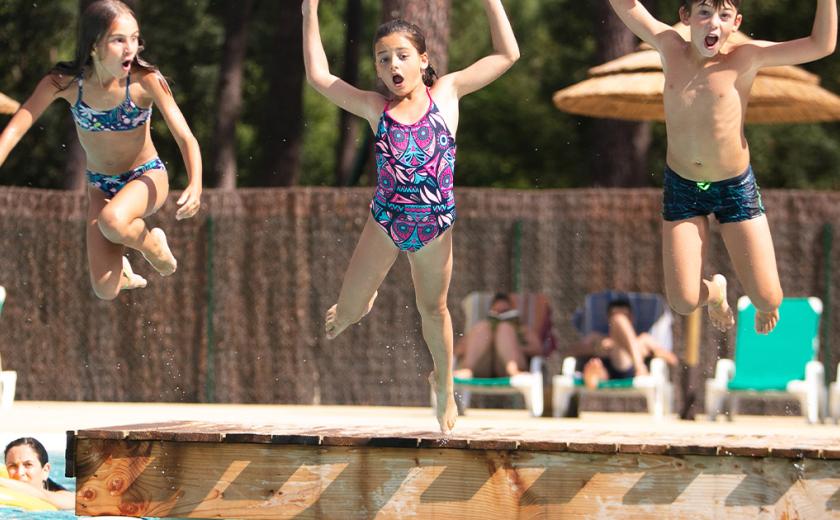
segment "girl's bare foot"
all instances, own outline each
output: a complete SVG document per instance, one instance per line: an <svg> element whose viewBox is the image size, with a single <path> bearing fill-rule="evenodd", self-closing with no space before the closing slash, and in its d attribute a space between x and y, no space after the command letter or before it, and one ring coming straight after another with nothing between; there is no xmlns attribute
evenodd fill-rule
<svg viewBox="0 0 840 520"><path fill-rule="evenodd" d="M760 334L769 334L775 327L779 319L779 312L777 308L771 312L765 312L756 310L755 321L755 330Z"/></svg>
<svg viewBox="0 0 840 520"><path fill-rule="evenodd" d="M714 327L723 332L734 326L734 315L726 299L727 291L727 282L725 277L720 274L715 274L712 279L712 283L718 286L720 297L718 301L709 300L707 305L709 316Z"/></svg>
<svg viewBox="0 0 840 520"><path fill-rule="evenodd" d="M146 279L139 275L134 273L127 257L123 256L122 259L122 274L123 282L119 290L129 290L141 288L145 288L147 284Z"/></svg>
<svg viewBox="0 0 840 520"><path fill-rule="evenodd" d="M355 318L351 318L347 319L342 316L338 316L337 304L332 306L327 312L325 318L325 330L327 339L333 339L343 332L348 326L359 321L369 313L378 295L378 291L376 291L371 298L365 311L359 316Z"/></svg>
<svg viewBox="0 0 840 520"><path fill-rule="evenodd" d="M436 415L441 431L445 435L449 435L455 424L458 415L457 406L454 397L454 392L452 379L444 378L442 382L437 380L435 371L431 371L428 379L436 399L435 408Z"/></svg>
<svg viewBox="0 0 840 520"><path fill-rule="evenodd" d="M153 256L147 255L146 252L142 253L144 257L161 276L168 276L174 273L177 268L177 262L168 245L164 231L160 228L153 228L150 232L156 243L155 248L158 252Z"/></svg>

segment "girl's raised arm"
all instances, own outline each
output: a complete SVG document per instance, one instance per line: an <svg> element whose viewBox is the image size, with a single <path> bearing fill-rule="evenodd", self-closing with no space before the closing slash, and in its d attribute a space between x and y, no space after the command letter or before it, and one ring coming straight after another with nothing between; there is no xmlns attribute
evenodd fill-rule
<svg viewBox="0 0 840 520"><path fill-rule="evenodd" d="M175 100L163 76L158 72L144 74L140 81L162 113L166 123L177 143L185 163L189 179L188 185L177 202L180 207L176 212L176 219L180 220L194 216L200 208L200 198L202 190L202 164L199 146Z"/></svg>
<svg viewBox="0 0 840 520"><path fill-rule="evenodd" d="M358 89L330 73L328 62L321 39L317 14L318 0L304 0L302 4L303 24L303 48L305 68L308 82L319 92L341 108L369 121L371 127L375 129L383 107L385 103L385 98L376 92L365 91Z"/></svg>
<svg viewBox="0 0 840 520"><path fill-rule="evenodd" d="M517 42L511 26L503 7L501 0L484 0L485 8L490 26L493 53L477 61L464 69L444 76L441 80L451 80L458 98L480 89L487 85L499 77L511 67L519 58L520 54Z"/></svg>
<svg viewBox="0 0 840 520"><path fill-rule="evenodd" d="M33 124L53 101L57 98L58 88L55 75L49 74L40 81L31 95L14 115L0 135L0 167L4 163L11 151Z"/></svg>

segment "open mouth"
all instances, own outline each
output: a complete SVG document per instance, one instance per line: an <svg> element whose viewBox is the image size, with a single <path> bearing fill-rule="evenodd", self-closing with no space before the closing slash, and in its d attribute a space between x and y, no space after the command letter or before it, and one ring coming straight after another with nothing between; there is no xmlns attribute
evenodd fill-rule
<svg viewBox="0 0 840 520"><path fill-rule="evenodd" d="M398 87L404 82L404 78L400 75L394 75L392 78L394 85Z"/></svg>
<svg viewBox="0 0 840 520"><path fill-rule="evenodd" d="M715 47L715 46L718 42L720 38L718 35L710 35L712 34L705 36L704 42L706 47L710 49Z"/></svg>
<svg viewBox="0 0 840 520"><path fill-rule="evenodd" d="M132 60L133 59L127 59L122 62L122 68L125 70L129 70L131 66Z"/></svg>

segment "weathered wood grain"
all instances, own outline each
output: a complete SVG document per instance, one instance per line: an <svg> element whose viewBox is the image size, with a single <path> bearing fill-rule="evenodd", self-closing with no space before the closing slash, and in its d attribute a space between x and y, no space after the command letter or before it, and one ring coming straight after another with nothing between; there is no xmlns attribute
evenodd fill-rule
<svg viewBox="0 0 840 520"><path fill-rule="evenodd" d="M286 518L349 519L457 518L486 520L496 518L840 518L840 460L805 457L806 448L783 448L777 440L757 437L750 442L720 436L701 439L652 438L602 434L595 443L566 430L562 435L504 434L493 440L492 431L480 430L446 442L432 433L408 431L401 438L397 429L317 428L307 434L290 427L167 423L77 432L74 437L77 484L77 514L209 518L281 519ZM122 431L122 438L113 438L110 431ZM222 442L208 441L222 435ZM151 440L159 430L161 439Z"/></svg>

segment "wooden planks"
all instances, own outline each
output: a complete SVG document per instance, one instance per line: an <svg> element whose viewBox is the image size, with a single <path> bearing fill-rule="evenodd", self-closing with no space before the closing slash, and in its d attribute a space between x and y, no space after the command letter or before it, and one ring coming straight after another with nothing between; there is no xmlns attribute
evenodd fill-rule
<svg viewBox="0 0 840 520"><path fill-rule="evenodd" d="M77 514L209 518L477 518L691 518L840 518L840 462L829 448L821 451L803 438L803 449L784 449L781 438L757 435L744 439L710 435L701 440L610 433L585 441L580 430L562 429L557 432L499 432L491 428L473 428L451 439L398 427L309 428L305 431L287 426L248 426L185 421L76 431L69 451L77 477Z"/></svg>

